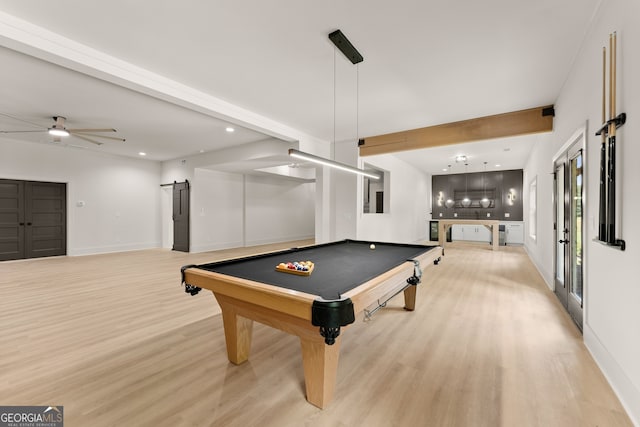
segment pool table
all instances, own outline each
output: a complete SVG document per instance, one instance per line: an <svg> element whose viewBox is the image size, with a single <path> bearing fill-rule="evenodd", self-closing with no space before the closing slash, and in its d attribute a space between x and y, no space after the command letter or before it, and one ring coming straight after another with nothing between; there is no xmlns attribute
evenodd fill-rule
<svg viewBox="0 0 640 427"><path fill-rule="evenodd" d="M333 398L342 328L355 321L355 316L373 306L377 309L389 298L404 291L405 308L412 311L415 307L416 287L425 268L440 261L443 252L441 246L434 246L343 240L200 265L189 265L182 267L182 277L186 292L195 295L203 288L212 291L221 308L228 358L233 364L240 364L248 360L252 333L252 322L256 321L298 336L301 344L307 401L320 408L326 406ZM278 263L309 261L314 263L314 270L308 275L292 274L275 270Z"/></svg>

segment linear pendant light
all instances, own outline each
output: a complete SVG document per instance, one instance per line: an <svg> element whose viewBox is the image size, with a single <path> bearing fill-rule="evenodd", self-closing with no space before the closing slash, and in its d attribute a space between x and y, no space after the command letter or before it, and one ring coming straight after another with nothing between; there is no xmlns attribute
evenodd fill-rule
<svg viewBox="0 0 640 427"><path fill-rule="evenodd" d="M381 177L377 174L373 173L342 163L331 160L294 149L289 149L289 156L300 159L319 164L341 170L347 172L357 174L378 180Z"/></svg>
<svg viewBox="0 0 640 427"><path fill-rule="evenodd" d="M376 180L381 179L379 175L374 173L368 172L362 169L328 159L317 156L294 149L289 149L289 156L297 158L348 172L368 177ZM329 38L340 51L355 65L363 61L363 57L339 29L329 34ZM334 54L334 145L335 143L335 52ZM356 122L356 135L358 125ZM357 86L356 91L360 90ZM356 118L359 116L356 112Z"/></svg>

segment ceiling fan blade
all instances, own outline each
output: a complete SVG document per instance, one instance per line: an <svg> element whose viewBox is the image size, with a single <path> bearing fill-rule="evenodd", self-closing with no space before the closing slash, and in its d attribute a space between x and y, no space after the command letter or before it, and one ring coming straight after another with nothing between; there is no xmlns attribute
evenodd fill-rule
<svg viewBox="0 0 640 427"><path fill-rule="evenodd" d="M90 136L95 137L112 140L123 142L125 142L125 139L123 138L106 136L87 133L78 133L74 131L68 130L72 135L81 136Z"/></svg>
<svg viewBox="0 0 640 427"><path fill-rule="evenodd" d="M0 130L0 133L6 134L11 133L31 133L46 132L46 130L39 130L21 131L8 131Z"/></svg>
<svg viewBox="0 0 640 427"><path fill-rule="evenodd" d="M103 143L98 141L92 140L94 139L87 138L83 136L76 134L71 134L75 137L89 142L98 145L103 145Z"/></svg>
<svg viewBox="0 0 640 427"><path fill-rule="evenodd" d="M85 129L67 129L68 132L84 133L91 132L117 132L117 130L112 128L97 128L95 129L89 128Z"/></svg>
<svg viewBox="0 0 640 427"><path fill-rule="evenodd" d="M5 113L0 112L0 115L5 117L19 121L39 128L43 128L44 126L22 119L19 118Z"/></svg>

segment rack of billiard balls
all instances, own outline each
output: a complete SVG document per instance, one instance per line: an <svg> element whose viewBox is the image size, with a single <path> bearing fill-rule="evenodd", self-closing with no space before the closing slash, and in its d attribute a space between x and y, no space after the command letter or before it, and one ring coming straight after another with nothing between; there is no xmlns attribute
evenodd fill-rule
<svg viewBox="0 0 640 427"><path fill-rule="evenodd" d="M281 263L276 266L276 270L282 272L301 275L310 275L314 268L314 263L310 261L301 261L299 262L293 262Z"/></svg>

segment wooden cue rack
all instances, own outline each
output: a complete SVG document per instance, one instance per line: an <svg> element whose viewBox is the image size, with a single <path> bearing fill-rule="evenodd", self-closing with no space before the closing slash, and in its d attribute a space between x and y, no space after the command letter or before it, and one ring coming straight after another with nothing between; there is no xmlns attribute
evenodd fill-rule
<svg viewBox="0 0 640 427"><path fill-rule="evenodd" d="M603 124L596 134L601 137L600 163L599 212L599 224L597 241L610 247L625 250L627 242L616 237L616 162L617 156L616 147L617 141L616 130L626 123L626 113L622 113L616 116L617 71L616 67L617 57L617 34L615 32L609 35L609 80L608 89L609 119L606 118L607 89L606 78L606 47L603 47L602 64L602 118Z"/></svg>

